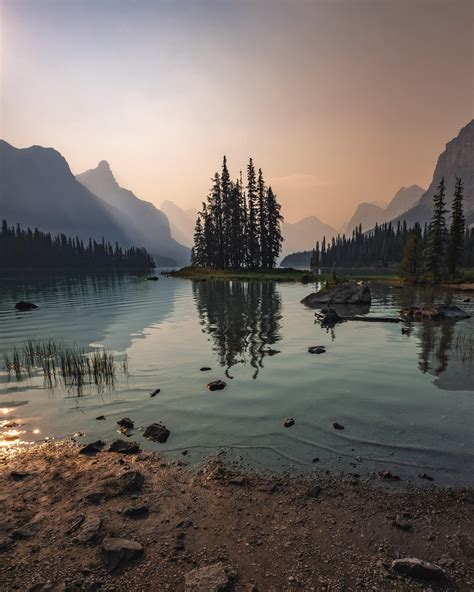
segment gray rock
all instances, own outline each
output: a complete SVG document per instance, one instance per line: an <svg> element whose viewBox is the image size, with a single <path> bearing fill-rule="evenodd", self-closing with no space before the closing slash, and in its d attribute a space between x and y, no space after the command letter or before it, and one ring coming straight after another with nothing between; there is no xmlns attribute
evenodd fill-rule
<svg viewBox="0 0 474 592"><path fill-rule="evenodd" d="M159 423L153 423L146 428L143 435L146 438L152 441L160 443L165 443L170 435L170 431L163 425Z"/></svg>
<svg viewBox="0 0 474 592"><path fill-rule="evenodd" d="M285 417L283 424L285 428L291 427L293 426L295 422L293 418L291 417L287 417L286 419Z"/></svg>
<svg viewBox="0 0 474 592"><path fill-rule="evenodd" d="M209 390L212 391L221 390L225 388L226 387L226 383L224 381L220 380L214 380L216 381L212 381L206 385Z"/></svg>
<svg viewBox="0 0 474 592"><path fill-rule="evenodd" d="M117 424L120 428L127 429L133 429L134 427L134 422L130 419L126 417L118 421L117 420Z"/></svg>
<svg viewBox="0 0 474 592"><path fill-rule="evenodd" d="M96 441L88 444L82 447L79 451L79 453L84 455L93 456L102 450L105 445L104 441L98 440Z"/></svg>
<svg viewBox="0 0 474 592"><path fill-rule="evenodd" d="M225 568L224 564L220 562L215 564L190 571L185 576L185 592L223 592L228 588L230 580Z"/></svg>
<svg viewBox="0 0 474 592"><path fill-rule="evenodd" d="M364 283L344 282L332 287L323 289L318 292L310 294L304 298L301 302L307 306L312 307L319 307L324 304L371 304L371 295L370 288Z"/></svg>
<svg viewBox="0 0 474 592"><path fill-rule="evenodd" d="M72 540L74 543L83 545L88 544L92 544L98 542L100 535L100 531L102 520L97 514L91 514L85 518L77 533Z"/></svg>
<svg viewBox="0 0 474 592"><path fill-rule="evenodd" d="M313 354L321 354L326 353L326 348L323 346L310 346L308 349L308 353Z"/></svg>
<svg viewBox="0 0 474 592"><path fill-rule="evenodd" d="M141 544L135 541L118 538L107 538L103 540L102 550L102 554L105 566L108 571L111 572L123 567L133 559L143 553L143 548Z"/></svg>
<svg viewBox="0 0 474 592"><path fill-rule="evenodd" d="M143 486L144 482L144 477L142 473L138 471L128 471L120 476L118 479L119 489L119 493L133 493L141 490Z"/></svg>
<svg viewBox="0 0 474 592"><path fill-rule="evenodd" d="M20 311L26 311L33 310L38 308L38 306L33 303L25 301L20 301L15 304L15 308Z"/></svg>
<svg viewBox="0 0 474 592"><path fill-rule="evenodd" d="M431 580L440 580L446 577L444 570L436 564L431 563L415 558L401 558L393 561L391 565L392 569L401 575L416 578L414 579Z"/></svg>
<svg viewBox="0 0 474 592"><path fill-rule="evenodd" d="M140 447L138 443L134 442L127 442L123 440L118 439L111 444L109 448L109 452L113 452L123 454L135 454L140 451Z"/></svg>

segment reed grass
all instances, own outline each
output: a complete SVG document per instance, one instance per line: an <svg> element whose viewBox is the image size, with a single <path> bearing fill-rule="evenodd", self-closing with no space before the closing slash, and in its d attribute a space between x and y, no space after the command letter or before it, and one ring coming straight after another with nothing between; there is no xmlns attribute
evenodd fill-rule
<svg viewBox="0 0 474 592"><path fill-rule="evenodd" d="M3 358L5 369L10 377L14 376L18 381L30 376L34 370L39 369L43 374L45 382L51 388L59 383L67 387L75 387L80 393L85 385L90 384L109 387L114 386L118 367L124 375L128 375L128 362L126 357L120 365L116 362L113 353L104 349L89 352L82 348L75 346L69 346L53 340L43 341L27 340L21 349L13 348L11 353L4 354Z"/></svg>

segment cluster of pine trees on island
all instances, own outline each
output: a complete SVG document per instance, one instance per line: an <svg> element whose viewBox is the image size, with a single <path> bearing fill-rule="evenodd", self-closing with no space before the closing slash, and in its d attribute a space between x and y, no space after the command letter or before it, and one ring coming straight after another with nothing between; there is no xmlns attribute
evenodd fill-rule
<svg viewBox="0 0 474 592"><path fill-rule="evenodd" d="M0 268L62 268L87 269L125 269L146 270L154 267L153 257L143 248L133 248L123 249L117 243L114 247L103 239L100 243L90 238L86 246L81 239L68 237L64 234L53 236L49 233L42 232L37 229L23 229L19 226L8 226L7 221L3 220L0 232Z"/></svg>
<svg viewBox="0 0 474 592"><path fill-rule="evenodd" d="M444 177L440 182L433 200L433 212L431 221L423 227L418 223L409 229L405 221L394 226L391 222L376 227L371 231L363 233L360 226L354 230L350 238L338 236L326 245L325 237L320 245L317 241L316 247L311 253L310 265L312 269L337 266L350 268L355 267L386 267L398 263L403 278L411 282L438 282L444 278L455 278L458 269L462 267L472 267L474 263L474 229L466 228L463 206L463 184L461 179L457 178L454 193L451 212L446 208L446 191ZM448 226L448 213L450 218Z"/></svg>
<svg viewBox="0 0 474 592"><path fill-rule="evenodd" d="M192 265L199 267L226 269L240 269L245 268L250 270L274 268L282 247L281 223L283 219L277 199L271 188L266 185L261 168L256 172L252 158L248 162L246 184L242 181L242 172L239 179L232 182L225 155L220 173L215 173L207 200L203 204L196 221L192 254Z"/></svg>

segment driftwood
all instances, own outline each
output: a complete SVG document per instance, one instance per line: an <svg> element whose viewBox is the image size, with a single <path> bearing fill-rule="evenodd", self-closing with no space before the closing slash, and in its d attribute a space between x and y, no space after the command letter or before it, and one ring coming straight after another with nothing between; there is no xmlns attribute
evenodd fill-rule
<svg viewBox="0 0 474 592"><path fill-rule="evenodd" d="M401 322L404 320L396 317L377 317L355 316L343 316L340 320L347 321L357 321L374 322L397 323Z"/></svg>

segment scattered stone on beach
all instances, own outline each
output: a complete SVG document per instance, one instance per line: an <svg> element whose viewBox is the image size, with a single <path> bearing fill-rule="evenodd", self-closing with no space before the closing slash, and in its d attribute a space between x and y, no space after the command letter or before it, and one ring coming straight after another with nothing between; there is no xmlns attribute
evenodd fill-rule
<svg viewBox="0 0 474 592"><path fill-rule="evenodd" d="M200 370L202 372L210 371L213 368L205 366L203 367L201 367Z"/></svg>
<svg viewBox="0 0 474 592"><path fill-rule="evenodd" d="M140 451L140 447L138 443L134 442L127 442L121 439L117 439L111 444L108 450L109 452L113 452L123 454L135 454Z"/></svg>
<svg viewBox="0 0 474 592"><path fill-rule="evenodd" d="M29 476L29 473L25 471L12 471L10 474L11 478L15 481L22 481L27 477Z"/></svg>
<svg viewBox="0 0 474 592"><path fill-rule="evenodd" d="M210 391L222 390L226 387L226 383L224 381L220 380L216 380L208 383L206 386Z"/></svg>
<svg viewBox="0 0 474 592"><path fill-rule="evenodd" d="M98 440L93 442L92 442L84 446L79 450L79 454L87 455L89 456L93 456L98 453L101 452L105 445L104 441Z"/></svg>
<svg viewBox="0 0 474 592"><path fill-rule="evenodd" d="M193 570L185 574L185 592L221 592L227 589L230 579L223 563L221 562Z"/></svg>
<svg viewBox="0 0 474 592"><path fill-rule="evenodd" d="M135 541L118 538L107 538L103 540L102 549L102 553L105 566L108 571L112 572L124 566L133 559L143 553L143 548L141 544Z"/></svg>
<svg viewBox="0 0 474 592"><path fill-rule="evenodd" d="M159 279L159 277L157 276L151 276L146 279L149 281L158 281Z"/></svg>
<svg viewBox="0 0 474 592"><path fill-rule="evenodd" d="M141 490L143 486L145 480L143 474L139 471L127 471L121 475L118 479L112 480L112 482L109 481L109 486L115 487L115 493L119 495L124 494L135 493Z"/></svg>
<svg viewBox="0 0 474 592"><path fill-rule="evenodd" d="M286 419L285 417L283 424L285 428L288 428L294 425L295 421L292 417L287 417Z"/></svg>
<svg viewBox="0 0 474 592"><path fill-rule="evenodd" d="M28 311L33 310L38 308L39 307L35 304L30 302L24 301L20 301L15 304L15 308L20 311Z"/></svg>
<svg viewBox="0 0 474 592"><path fill-rule="evenodd" d="M346 427L342 425L337 422L334 422L333 424L333 428L336 430L344 430L345 428Z"/></svg>
<svg viewBox="0 0 474 592"><path fill-rule="evenodd" d="M168 439L170 435L170 431L165 426L160 423L151 423L145 430L143 434L144 437L152 441L160 443L165 443Z"/></svg>
<svg viewBox="0 0 474 592"><path fill-rule="evenodd" d="M77 532L73 537L72 542L83 545L97 543L100 537L100 531L102 520L97 514L91 514L85 518L82 524Z"/></svg>
<svg viewBox="0 0 474 592"><path fill-rule="evenodd" d="M312 346L308 347L308 353L313 354L321 354L326 353L326 349L325 346Z"/></svg>
<svg viewBox="0 0 474 592"><path fill-rule="evenodd" d="M424 580L441 580L445 578L445 573L443 569L437 565L415 558L400 558L402 559L397 559L392 562L391 566L394 571L401 575Z"/></svg>
<svg viewBox="0 0 474 592"><path fill-rule="evenodd" d="M162 391L160 390L162 389L158 388L156 389L150 393L150 397L152 398L159 394Z"/></svg>
<svg viewBox="0 0 474 592"><path fill-rule="evenodd" d="M132 506L128 508L124 511L124 515L131 518L143 518L149 515L149 507L145 505L140 505L142 506Z"/></svg>
<svg viewBox="0 0 474 592"><path fill-rule="evenodd" d="M401 530L406 531L411 531L413 528L412 524L405 518L400 514L397 514L395 518L392 523L395 527Z"/></svg>
<svg viewBox="0 0 474 592"><path fill-rule="evenodd" d="M318 457L316 457L312 459L312 463L318 463L320 460L320 458Z"/></svg>
<svg viewBox="0 0 474 592"><path fill-rule="evenodd" d="M103 415L99 415L101 416L97 416L96 419L97 420L106 420L106 417Z"/></svg>
<svg viewBox="0 0 474 592"><path fill-rule="evenodd" d="M370 288L365 283L343 282L334 286L323 289L315 293L311 293L300 302L310 307L318 307L322 304L371 304L371 295Z"/></svg>
<svg viewBox="0 0 474 592"><path fill-rule="evenodd" d="M440 304L442 305L430 305L412 306L403 308L401 312L402 317L407 320L417 321L428 320L458 320L467 319L471 316L459 307L452 305Z"/></svg>
<svg viewBox="0 0 474 592"><path fill-rule="evenodd" d="M386 470L382 470L384 471L379 472L379 477L384 480L395 481L399 481L401 478L397 475L393 475L390 471Z"/></svg>
<svg viewBox="0 0 474 592"><path fill-rule="evenodd" d="M318 498L320 495L322 491L322 489L319 485L315 485L311 487L310 487L307 492L307 496L313 498Z"/></svg>
<svg viewBox="0 0 474 592"><path fill-rule="evenodd" d="M134 427L134 422L129 418L125 417L118 421L117 420L117 425L123 430L127 430L135 428Z"/></svg>
<svg viewBox="0 0 474 592"><path fill-rule="evenodd" d="M432 476L428 475L428 474L423 472L418 475L419 478L424 479L429 481L433 481L434 480Z"/></svg>

